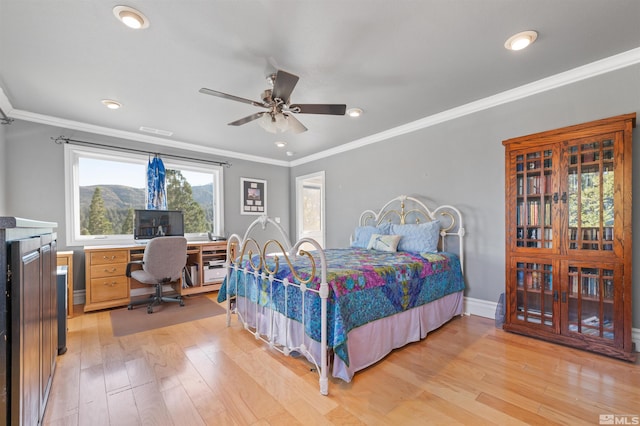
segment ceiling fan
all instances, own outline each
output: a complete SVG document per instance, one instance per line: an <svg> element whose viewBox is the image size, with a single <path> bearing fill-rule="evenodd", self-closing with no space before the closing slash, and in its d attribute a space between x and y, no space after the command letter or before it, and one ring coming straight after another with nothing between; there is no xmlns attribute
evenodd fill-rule
<svg viewBox="0 0 640 426"><path fill-rule="evenodd" d="M198 92L257 106L267 109L227 124L239 126L261 118L260 125L266 130L272 133L284 132L290 130L295 133L301 133L308 129L292 114L314 114L345 115L346 105L342 104L290 104L290 96L300 77L281 70L267 77L272 89L266 89L262 94L262 102L247 99L202 87Z"/></svg>

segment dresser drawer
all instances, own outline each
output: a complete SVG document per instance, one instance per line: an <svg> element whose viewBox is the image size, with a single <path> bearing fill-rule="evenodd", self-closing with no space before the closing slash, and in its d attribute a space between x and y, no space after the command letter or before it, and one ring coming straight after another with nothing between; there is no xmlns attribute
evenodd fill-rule
<svg viewBox="0 0 640 426"><path fill-rule="evenodd" d="M124 276L126 273L126 268L127 264L123 263L118 264L106 264L91 266L91 278L111 277Z"/></svg>
<svg viewBox="0 0 640 426"><path fill-rule="evenodd" d="M105 251L91 252L90 257L91 266L95 265L110 264L122 263L126 264L129 260L128 250L111 250L109 251Z"/></svg>
<svg viewBox="0 0 640 426"><path fill-rule="evenodd" d="M124 276L117 277L113 277L95 278L91 279L90 285L91 303L97 303L126 298L129 298L128 289L128 279Z"/></svg>

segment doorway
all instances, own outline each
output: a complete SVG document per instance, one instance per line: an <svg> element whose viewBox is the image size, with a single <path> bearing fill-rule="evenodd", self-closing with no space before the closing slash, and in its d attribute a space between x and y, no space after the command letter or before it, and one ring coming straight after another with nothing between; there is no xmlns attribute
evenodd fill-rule
<svg viewBox="0 0 640 426"><path fill-rule="evenodd" d="M311 238L317 241L323 249L325 245L325 172L319 172L302 176L296 178L296 205L297 235L298 239L305 238ZM309 251L313 248L310 244L300 247Z"/></svg>

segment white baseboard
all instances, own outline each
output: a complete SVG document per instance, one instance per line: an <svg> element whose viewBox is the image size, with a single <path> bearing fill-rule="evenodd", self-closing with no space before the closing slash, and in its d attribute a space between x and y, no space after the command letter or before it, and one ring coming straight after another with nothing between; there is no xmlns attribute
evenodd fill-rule
<svg viewBox="0 0 640 426"><path fill-rule="evenodd" d="M495 313L497 305L497 302L496 302L466 297L464 299L464 315L474 315L486 318L495 319ZM85 304L86 296L85 290L74 290L73 301L74 299L74 304ZM640 351L640 329L636 328L632 328L632 340L635 344L637 351Z"/></svg>
<svg viewBox="0 0 640 426"><path fill-rule="evenodd" d="M466 297L464 298L464 315L474 315L486 318L495 319L495 311L497 306L496 302ZM636 351L640 352L640 329L636 328L632 328L632 340L636 346Z"/></svg>
<svg viewBox="0 0 640 426"><path fill-rule="evenodd" d="M73 304L76 305L84 305L86 300L86 291L84 290L74 290L73 293Z"/></svg>
<svg viewBox="0 0 640 426"><path fill-rule="evenodd" d="M474 315L482 317L487 318L495 319L495 313L497 305L497 302L489 301L478 299L466 297L464 299L464 315Z"/></svg>

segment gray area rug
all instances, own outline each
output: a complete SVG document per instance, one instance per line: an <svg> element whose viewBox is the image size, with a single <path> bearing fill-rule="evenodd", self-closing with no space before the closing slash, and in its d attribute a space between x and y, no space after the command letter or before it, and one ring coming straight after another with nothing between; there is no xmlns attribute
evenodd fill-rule
<svg viewBox="0 0 640 426"><path fill-rule="evenodd" d="M148 315L146 305L139 305L130 310L123 308L111 311L110 314L113 332L114 336L119 337L173 325L223 314L225 313L225 309L205 296L192 296L183 298L185 303L185 307L180 307L178 303L172 302L166 302L161 305L154 307L154 313Z"/></svg>

